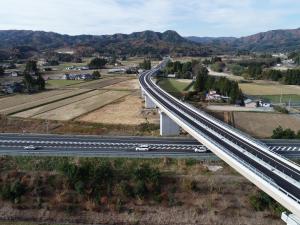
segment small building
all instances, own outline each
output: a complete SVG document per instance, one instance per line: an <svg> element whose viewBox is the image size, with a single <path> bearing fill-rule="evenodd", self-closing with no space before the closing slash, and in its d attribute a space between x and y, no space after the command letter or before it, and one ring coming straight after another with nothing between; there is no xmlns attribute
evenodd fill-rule
<svg viewBox="0 0 300 225"><path fill-rule="evenodd" d="M173 74L168 74L167 77L170 78L176 78L176 74L175 73Z"/></svg>
<svg viewBox="0 0 300 225"><path fill-rule="evenodd" d="M61 79L66 80L92 80L97 78L94 75L90 74L64 74L61 78Z"/></svg>
<svg viewBox="0 0 300 225"><path fill-rule="evenodd" d="M116 68L112 69L110 69L109 68L108 73L125 73L126 71L126 69L122 68Z"/></svg>
<svg viewBox="0 0 300 225"><path fill-rule="evenodd" d="M13 71L12 73L11 71L11 76L14 77L18 77L19 76L19 72L17 71Z"/></svg>
<svg viewBox="0 0 300 225"><path fill-rule="evenodd" d="M221 100L222 99L220 94L216 94L218 93L215 91L209 91L206 95L206 100L208 101Z"/></svg>

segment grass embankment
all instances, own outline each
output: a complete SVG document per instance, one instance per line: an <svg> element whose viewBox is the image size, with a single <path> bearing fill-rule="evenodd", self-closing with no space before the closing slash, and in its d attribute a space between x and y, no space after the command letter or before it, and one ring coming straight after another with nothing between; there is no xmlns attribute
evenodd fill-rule
<svg viewBox="0 0 300 225"><path fill-rule="evenodd" d="M39 157L0 157L0 219L8 218L27 221L59 223L96 224L197 224L218 224L221 220L223 224L234 224L237 220L244 224L280 224L279 214L282 209L267 196L263 195L247 181L220 161L216 164L210 161L210 166L221 166L222 169L212 173L206 163L194 160L158 159L117 159L95 158Z"/></svg>
<svg viewBox="0 0 300 225"><path fill-rule="evenodd" d="M174 79L162 78L164 79L159 79L157 84L163 89L168 92L174 95L179 95L179 96L185 92L192 91L193 91L193 82L192 80Z"/></svg>
<svg viewBox="0 0 300 225"><path fill-rule="evenodd" d="M138 125L107 124L101 123L97 123L77 121L64 121L48 120L48 133L55 134L95 135L118 135L141 136L148 136L146 135L155 136L159 136L159 125L150 123L142 123ZM47 128L45 120L39 119L26 119L14 117L0 116L0 132L5 133L20 133L24 132L29 133L47 133Z"/></svg>

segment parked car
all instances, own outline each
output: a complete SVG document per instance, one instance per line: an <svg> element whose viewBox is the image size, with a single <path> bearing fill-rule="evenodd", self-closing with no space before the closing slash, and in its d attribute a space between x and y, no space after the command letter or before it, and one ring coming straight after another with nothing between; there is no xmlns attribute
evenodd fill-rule
<svg viewBox="0 0 300 225"><path fill-rule="evenodd" d="M202 153L207 151L207 148L203 146L198 147L194 148L194 152L198 153Z"/></svg>
<svg viewBox="0 0 300 225"><path fill-rule="evenodd" d="M134 149L137 151L149 151L150 149L149 145L141 144L143 145L140 145Z"/></svg>

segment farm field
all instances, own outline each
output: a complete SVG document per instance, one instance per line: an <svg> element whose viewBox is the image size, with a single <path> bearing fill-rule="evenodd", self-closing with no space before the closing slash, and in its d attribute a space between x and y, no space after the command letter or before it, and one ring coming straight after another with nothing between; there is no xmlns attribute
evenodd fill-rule
<svg viewBox="0 0 300 225"><path fill-rule="evenodd" d="M292 95L290 94L299 95L300 93L300 86L292 85L284 85L273 82L257 82L255 83L240 83L239 86L245 94L250 95Z"/></svg>
<svg viewBox="0 0 300 225"><path fill-rule="evenodd" d="M52 91L47 91L35 94L30 95L26 94L22 94L6 97L1 98L0 101L1 108L0 110L14 106L25 103L33 101L40 99L44 99L50 97L48 96L53 96L63 94L71 91L67 90L54 90Z"/></svg>
<svg viewBox="0 0 300 225"><path fill-rule="evenodd" d="M136 125L147 122L152 123L159 123L159 113L154 114L150 111L141 111L142 107L143 107L143 103L141 99L138 95L138 92L134 95L130 95L115 102L116 103L109 104L99 109L81 117L77 119L78 121L91 122L101 123L114 124L121 124Z"/></svg>
<svg viewBox="0 0 300 225"><path fill-rule="evenodd" d="M64 106L38 115L33 117L34 118L44 119L57 120L70 120L97 109L116 100L129 94L130 94L130 92L122 91L109 91L85 99L80 101L75 102Z"/></svg>
<svg viewBox="0 0 300 225"><path fill-rule="evenodd" d="M112 90L135 90L139 89L139 83L138 79L128 79L130 80L120 82L116 84L110 85L103 88L103 89Z"/></svg>
<svg viewBox="0 0 300 225"><path fill-rule="evenodd" d="M289 128L293 130L298 131L300 126L300 118L292 115L275 113L262 113L240 112L234 112L234 119L235 127L245 132L258 138L270 138L273 132L273 130L279 126L281 126L285 129Z"/></svg>
<svg viewBox="0 0 300 225"><path fill-rule="evenodd" d="M39 114L44 113L48 111L53 110L60 107L79 101L83 100L96 95L103 93L105 91L95 90L89 92L72 97L62 100L52 103L38 107L28 110L18 113L12 115L12 116L19 117L27 118L39 115Z"/></svg>
<svg viewBox="0 0 300 225"><path fill-rule="evenodd" d="M152 112L144 112L142 109L143 104L138 92L139 88L138 80L133 76L120 76L105 77L99 80L89 81L51 80L53 86L57 86L52 90L30 95L16 95L8 97L0 98L1 107L0 114L19 119L35 119L48 120L67 121L75 119L78 121L93 123L102 123L119 124L138 125L150 121L152 124ZM153 116L156 120L158 117ZM104 113L106 115L99 115Z"/></svg>
<svg viewBox="0 0 300 225"><path fill-rule="evenodd" d="M81 83L85 83L87 81L75 80L48 80L46 83L47 86L45 87L53 89L55 88L59 88L72 85Z"/></svg>
<svg viewBox="0 0 300 225"><path fill-rule="evenodd" d="M97 89L100 89L106 87L110 85L116 84L127 80L131 79L133 78L125 77L109 77L105 78L97 80L86 82L73 85L72 84L72 88L78 87L79 88Z"/></svg>
<svg viewBox="0 0 300 225"><path fill-rule="evenodd" d="M69 90L69 91L65 93L59 94L52 96L51 93L47 93L50 95L46 98L43 98L39 100L37 99L32 100L28 99L28 102L27 102L9 107L5 108L3 108L0 110L0 114L8 115L19 112L36 107L54 102L67 98L71 97L87 92L87 90L79 89L77 90Z"/></svg>

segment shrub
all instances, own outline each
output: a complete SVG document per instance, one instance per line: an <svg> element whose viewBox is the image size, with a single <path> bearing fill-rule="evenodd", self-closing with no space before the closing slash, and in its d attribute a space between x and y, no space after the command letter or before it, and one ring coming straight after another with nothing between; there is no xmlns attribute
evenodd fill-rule
<svg viewBox="0 0 300 225"><path fill-rule="evenodd" d="M141 198L144 198L148 193L148 191L146 185L144 181L138 180L140 181L137 181L134 187L134 191L135 195Z"/></svg>
<svg viewBox="0 0 300 225"><path fill-rule="evenodd" d="M278 127L277 128L273 130L273 136L272 134L271 138L276 139L292 139L296 138L298 135L298 133L296 137L296 135L294 131L290 129L285 129L285 130L280 126Z"/></svg>
<svg viewBox="0 0 300 225"><path fill-rule="evenodd" d="M274 110L276 110L276 111L281 113L288 114L289 112L285 107L279 106L273 106Z"/></svg>
<svg viewBox="0 0 300 225"><path fill-rule="evenodd" d="M253 208L257 211L263 211L267 209L271 210L275 215L280 216L280 214L284 211L286 211L286 209L274 200L268 195L265 193L261 191L259 191L258 194L250 196L250 203Z"/></svg>
<svg viewBox="0 0 300 225"><path fill-rule="evenodd" d="M25 194L26 193L26 189L24 185L19 182L21 181L16 181L10 184L3 185L0 192L1 197L5 200L9 200L15 203L18 203L20 200L21 196Z"/></svg>

